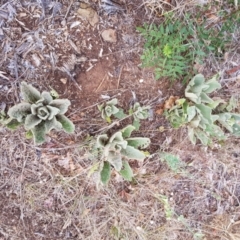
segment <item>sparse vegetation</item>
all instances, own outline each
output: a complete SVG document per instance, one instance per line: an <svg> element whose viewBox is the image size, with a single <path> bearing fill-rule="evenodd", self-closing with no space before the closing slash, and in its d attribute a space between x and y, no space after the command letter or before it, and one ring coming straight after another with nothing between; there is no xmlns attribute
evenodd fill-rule
<svg viewBox="0 0 240 240"><path fill-rule="evenodd" d="M17 120L16 124L11 128L15 128L17 124L18 125L24 125L25 129L33 135L35 144L41 144L45 142L45 135L53 129L60 130L62 129L68 133L74 133L74 126L72 122L64 115L67 111L70 104L70 101L66 99L53 99L50 93L45 91L41 93L35 88L31 85L30 85L25 82L21 82L21 93L24 101L14 106L9 109L8 113L11 122L6 124L8 127L13 120Z"/></svg>
<svg viewBox="0 0 240 240"><path fill-rule="evenodd" d="M239 0L215 1L192 0L180 1L155 0L115 1L110 0L94 1L33 1L2 0L0 5L0 140L0 239L55 239L158 240L237 240L240 236L240 180L239 171L240 141L240 120L239 89L240 59Z"/></svg>
<svg viewBox="0 0 240 240"><path fill-rule="evenodd" d="M229 104L224 104L224 107L220 107L224 102L221 98L214 99L209 97L209 94L216 90L221 88L221 86L217 80L217 76L214 76L211 80L205 81L204 75L198 74L190 81L185 90L185 98L175 100L176 105L170 109L165 111L165 115L169 120L171 124L174 128L178 128L182 126L188 126L188 134L190 141L194 144L196 144L196 140L199 139L203 145L212 145L212 139L216 139L220 141L225 139L225 135L223 130L216 123L217 121L221 123L222 126L235 135L239 135L239 131L240 127L239 122L240 118L240 114L233 113L229 112L225 112L227 107L228 110L232 110L237 106L228 108ZM221 108L221 112L217 112L218 108L219 107Z"/></svg>
<svg viewBox="0 0 240 240"><path fill-rule="evenodd" d="M102 163L98 171L100 172L101 180L103 184L107 184L110 178L111 172L111 164L116 171L120 173L125 180L131 181L133 176L132 170L127 160L132 159L143 161L146 157L145 153L137 149L139 148L143 149L149 146L150 142L150 138L135 137L131 137L131 134L135 127L131 125L129 125L122 130L115 133L110 137L106 134L97 136L96 147L100 151Z"/></svg>

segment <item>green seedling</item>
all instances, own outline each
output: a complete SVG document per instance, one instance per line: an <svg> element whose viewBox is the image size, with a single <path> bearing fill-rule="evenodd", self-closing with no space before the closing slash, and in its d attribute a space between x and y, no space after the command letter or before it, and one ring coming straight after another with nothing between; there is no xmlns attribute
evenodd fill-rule
<svg viewBox="0 0 240 240"><path fill-rule="evenodd" d="M133 122L133 126L134 126L136 130L139 130L140 124L140 120L147 119L149 116L149 111L150 107L148 106L141 106L140 103L136 102L133 106L131 109L130 107L129 114L133 116L134 120Z"/></svg>
<svg viewBox="0 0 240 240"><path fill-rule="evenodd" d="M99 135L97 138L96 143L96 147L101 153L102 164L100 170L101 180L103 184L107 184L110 178L111 172L111 166L113 166L116 171L120 173L125 180L131 181L133 176L132 170L127 160L132 159L143 161L146 157L145 153L138 149L139 148L143 149L149 146L150 142L150 138L135 137L131 137L131 134L135 127L131 125L129 125L122 130L115 133L109 138L107 134Z"/></svg>
<svg viewBox="0 0 240 240"><path fill-rule="evenodd" d="M171 124L174 128L178 128L182 126L187 126L188 130L188 136L190 140L195 145L198 138L203 145L211 145L214 139L221 141L226 139L224 132L221 127L223 127L236 136L240 136L240 114L228 112L228 110L233 110L234 106L236 105L236 101L233 99L230 100L229 104L224 103L223 99L215 99L210 97L209 94L216 90L221 88L221 84L217 82L216 75L211 80L205 81L204 75L198 74L190 81L186 88L185 93L185 98L177 100L177 104L170 109L165 111L165 115ZM220 122L220 126L216 124Z"/></svg>
<svg viewBox="0 0 240 240"><path fill-rule="evenodd" d="M49 92L44 91L41 93L35 88L27 83L22 81L20 89L24 101L14 106L9 109L8 114L10 117L10 121L9 126L12 120L18 124L16 125L24 125L25 129L31 132L28 132L27 136L33 136L35 145L41 144L45 142L45 136L53 129L59 130L63 130L68 133L74 133L74 124L64 115L67 111L70 104L70 101L66 99L54 99Z"/></svg>

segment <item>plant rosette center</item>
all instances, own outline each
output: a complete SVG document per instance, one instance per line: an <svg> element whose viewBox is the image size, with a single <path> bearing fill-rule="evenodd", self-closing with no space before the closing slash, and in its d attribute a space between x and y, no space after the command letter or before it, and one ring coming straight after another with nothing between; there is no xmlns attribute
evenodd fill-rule
<svg viewBox="0 0 240 240"><path fill-rule="evenodd" d="M60 111L59 109L48 105L46 107L43 103L39 102L41 103L32 104L31 107L31 113L39 118L43 120L52 120L54 116L56 116Z"/></svg>

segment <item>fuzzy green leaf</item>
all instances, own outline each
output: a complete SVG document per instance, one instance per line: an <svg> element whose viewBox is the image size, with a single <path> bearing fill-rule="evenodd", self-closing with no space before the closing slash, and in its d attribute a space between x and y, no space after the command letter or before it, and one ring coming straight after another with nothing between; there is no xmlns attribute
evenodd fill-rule
<svg viewBox="0 0 240 240"><path fill-rule="evenodd" d="M6 127L12 130L16 130L19 126L23 124L23 122L19 122L15 119L9 119L8 121L7 119L6 126Z"/></svg>
<svg viewBox="0 0 240 240"><path fill-rule="evenodd" d="M214 77L206 82L206 83L208 86L209 87L205 90L203 91L206 93L211 93L217 89L221 89L221 85L217 80L218 76L219 78L218 74L214 76L212 76Z"/></svg>
<svg viewBox="0 0 240 240"><path fill-rule="evenodd" d="M197 110L209 124L212 124L213 120L212 122L212 109L209 107L203 104L197 104L195 105L197 109Z"/></svg>
<svg viewBox="0 0 240 240"><path fill-rule="evenodd" d="M107 160L115 169L115 170L119 172L121 170L122 166L122 157L120 152L113 151L109 151L108 153Z"/></svg>
<svg viewBox="0 0 240 240"><path fill-rule="evenodd" d="M39 145L45 142L46 130L45 124L43 122L33 128L32 131L32 132L34 139L34 143L37 145Z"/></svg>
<svg viewBox="0 0 240 240"><path fill-rule="evenodd" d="M10 117L18 120L18 122L22 122L23 120L27 115L31 113L31 104L27 103L20 103L12 107L8 110L8 114Z"/></svg>
<svg viewBox="0 0 240 240"><path fill-rule="evenodd" d="M136 129L135 128L133 125L128 125L128 126L124 128L121 130L123 138L127 138L131 136L132 131Z"/></svg>
<svg viewBox="0 0 240 240"><path fill-rule="evenodd" d="M63 130L68 133L73 133L75 129L75 128L74 124L66 117L67 116L61 115L60 114L56 116L56 120L60 122L62 125Z"/></svg>
<svg viewBox="0 0 240 240"><path fill-rule="evenodd" d="M38 103L41 102L45 105L47 105L51 103L53 99L50 93L45 91L44 90L41 94L41 99L37 101Z"/></svg>
<svg viewBox="0 0 240 240"><path fill-rule="evenodd" d="M124 179L128 181L132 181L133 173L133 172L128 162L127 161L123 161L123 169L119 172Z"/></svg>
<svg viewBox="0 0 240 240"><path fill-rule="evenodd" d="M205 103L209 103L209 104L213 103L213 100L209 97L208 96L206 93L202 92L200 95L201 102Z"/></svg>
<svg viewBox="0 0 240 240"><path fill-rule="evenodd" d="M50 112L47 107L48 106L42 106L40 107L36 107L36 110L38 118L42 119L43 120L49 119L48 118L50 114L49 112Z"/></svg>
<svg viewBox="0 0 240 240"><path fill-rule="evenodd" d="M106 105L117 105L118 104L118 100L115 98L111 100L107 102L106 101Z"/></svg>
<svg viewBox="0 0 240 240"><path fill-rule="evenodd" d="M25 129L28 130L32 129L34 127L39 124L42 120L43 119L41 119L35 115L30 114L26 117L25 121L24 126L25 124Z"/></svg>
<svg viewBox="0 0 240 240"><path fill-rule="evenodd" d="M189 106L191 107L187 107L187 112L188 120L187 121L189 122L195 117L196 113L196 107L194 106Z"/></svg>
<svg viewBox="0 0 240 240"><path fill-rule="evenodd" d="M133 126L134 126L136 131L138 131L141 125L139 120L137 119L136 118L133 122Z"/></svg>
<svg viewBox="0 0 240 240"><path fill-rule="evenodd" d="M144 153L139 150L134 148L135 147L129 146L127 146L126 149L122 149L121 153L127 158L129 159L133 159L143 161L145 158L146 157Z"/></svg>
<svg viewBox="0 0 240 240"><path fill-rule="evenodd" d="M196 103L200 103L199 100L198 94L197 96L195 93L187 92L185 92L185 97L189 99L193 102Z"/></svg>
<svg viewBox="0 0 240 240"><path fill-rule="evenodd" d="M119 108L117 109L120 110L116 113L112 115L115 115L113 116L119 119L122 119L128 116L129 115L126 115L123 111L123 109Z"/></svg>
<svg viewBox="0 0 240 240"><path fill-rule="evenodd" d="M238 136L236 137L240 137L240 125L238 124L234 124L232 128L233 130L233 135Z"/></svg>
<svg viewBox="0 0 240 240"><path fill-rule="evenodd" d="M108 141L108 137L107 134L102 134L104 135L99 135L97 138L96 142L96 146L97 148L101 148L105 147Z"/></svg>
<svg viewBox="0 0 240 240"><path fill-rule="evenodd" d="M195 128L199 127L200 122L201 120L200 116L197 116L189 122L189 124L191 128Z"/></svg>
<svg viewBox="0 0 240 240"><path fill-rule="evenodd" d="M25 135L26 139L30 139L33 138L33 134L31 130L28 130Z"/></svg>
<svg viewBox="0 0 240 240"><path fill-rule="evenodd" d="M59 114L60 110L58 108L51 106L46 106L49 111L49 115L47 119L50 120L52 120L54 116L57 116L55 115Z"/></svg>
<svg viewBox="0 0 240 240"><path fill-rule="evenodd" d="M54 118L50 120L46 120L45 122L46 132L49 133L51 129L52 131L52 129L61 130L63 128L62 124L60 122L56 120L56 117L52 117Z"/></svg>
<svg viewBox="0 0 240 240"><path fill-rule="evenodd" d="M203 131L198 128L193 130L195 131L194 132L196 136L201 142L203 145L208 145L210 143L210 139L209 138Z"/></svg>
<svg viewBox="0 0 240 240"><path fill-rule="evenodd" d="M196 138L194 134L194 129L190 127L188 127L188 135L189 139L191 142L191 143L195 145L196 143Z"/></svg>
<svg viewBox="0 0 240 240"><path fill-rule="evenodd" d="M135 138L128 138L126 139L128 143L128 145L133 147L135 148L139 148L143 149L148 147L149 146L151 142L149 138L137 137L133 137Z"/></svg>
<svg viewBox="0 0 240 240"><path fill-rule="evenodd" d="M53 100L50 104L50 106L54 107L59 109L59 114L65 114L67 112L68 108L71 104L69 100L67 99L57 99Z"/></svg>
<svg viewBox="0 0 240 240"><path fill-rule="evenodd" d="M108 181L109 183L111 172L111 167L109 163L110 162L107 162L105 161L102 169L100 174L102 183L105 185L107 185Z"/></svg>
<svg viewBox="0 0 240 240"><path fill-rule="evenodd" d="M122 144L124 141L123 137L121 132L117 132L115 133L110 137L109 142L110 143L114 142L115 143ZM126 145L125 143L124 145Z"/></svg>
<svg viewBox="0 0 240 240"><path fill-rule="evenodd" d="M27 82L22 82L20 87L21 93L23 97L23 99L27 102L32 103L36 103L40 98L41 100L41 97L40 93L36 88L31 85L26 83Z"/></svg>

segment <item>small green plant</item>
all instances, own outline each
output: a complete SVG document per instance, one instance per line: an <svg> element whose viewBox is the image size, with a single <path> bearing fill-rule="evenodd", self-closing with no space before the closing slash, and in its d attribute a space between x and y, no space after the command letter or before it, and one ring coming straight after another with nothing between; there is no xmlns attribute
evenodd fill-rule
<svg viewBox="0 0 240 240"><path fill-rule="evenodd" d="M130 107L129 114L133 116L134 120L133 122L133 126L134 126L136 130L139 130L140 124L140 120L147 119L149 116L149 112L150 106L141 106L140 103L136 102L133 106L131 109Z"/></svg>
<svg viewBox="0 0 240 240"><path fill-rule="evenodd" d="M139 148L143 149L149 146L150 142L150 138L134 137L130 137L132 132L136 127L129 125L122 130L115 133L109 138L107 134L99 135L97 138L96 143L96 147L101 153L102 163L99 170L102 184L107 184L110 178L111 172L111 166L113 166L116 171L120 173L125 180L131 181L133 176L132 170L127 160L132 159L143 161L147 155L138 149Z"/></svg>
<svg viewBox="0 0 240 240"><path fill-rule="evenodd" d="M188 130L188 135L191 142L195 144L197 139L199 139L203 145L211 145L213 139L219 140L223 140L226 138L224 133L220 126L216 124L218 122L221 126L225 128L230 132L237 136L240 136L240 114L232 113L227 111L233 109L233 100L231 100L229 104L224 104L224 101L221 99L213 99L207 95L211 93L217 89L221 89L221 85L217 82L217 76L215 76L207 82L202 74L198 74L190 81L185 90L185 97L187 98L178 99L175 106L165 112L165 115L171 124L174 128L178 128L182 126L187 126Z"/></svg>
<svg viewBox="0 0 240 240"><path fill-rule="evenodd" d="M162 77L166 77L170 80L173 81L178 79L189 74L190 72L189 70L195 60L196 54L193 50L193 47L190 39L193 33L192 30L179 21L172 21L171 18L167 20L158 27L155 25L150 25L152 26L145 25L142 27L138 27L137 29L142 35L146 41L144 48L143 54L141 57L144 66L149 67L155 67L155 78L158 79Z"/></svg>
<svg viewBox="0 0 240 240"><path fill-rule="evenodd" d="M27 136L33 135L35 144L41 144L45 142L45 138L46 134L50 132L51 129L63 130L68 133L74 133L74 126L72 122L64 115L67 111L70 104L70 101L66 99L53 99L50 93L45 91L41 93L35 88L31 85L27 84L26 82L22 82L20 88L22 96L24 101L12 107L8 110L8 114L10 117L10 121L8 124L14 121L19 125L23 125L28 132Z"/></svg>
<svg viewBox="0 0 240 240"><path fill-rule="evenodd" d="M118 104L118 100L115 98L107 102L97 106L99 110L101 113L101 117L107 121L109 123L111 122L111 118L110 117L115 114L119 112L119 109L115 106Z"/></svg>

